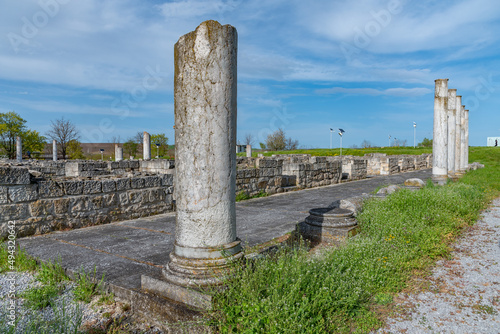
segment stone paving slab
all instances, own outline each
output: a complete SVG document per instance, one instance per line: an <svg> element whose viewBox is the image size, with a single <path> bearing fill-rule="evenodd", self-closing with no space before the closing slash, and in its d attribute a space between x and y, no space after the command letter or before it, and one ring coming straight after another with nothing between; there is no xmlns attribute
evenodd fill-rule
<svg viewBox="0 0 500 334"><path fill-rule="evenodd" d="M148 275L152 277L161 277L161 266L169 261L168 255L173 249L175 233L175 212L155 216L62 232L56 232L40 236L23 238L17 241L30 254L44 261L58 259L63 267L71 272L77 272L82 268L89 273L96 267L98 278L105 274L105 281L112 286L117 286L124 289L140 289L140 275ZM246 246L254 246L282 236L294 230L296 225L307 217L310 209L328 206L338 200L372 192L380 186L392 184L401 184L407 179L416 177L425 180L431 177L431 169L377 177L334 185L286 193L237 203L237 234Z"/></svg>

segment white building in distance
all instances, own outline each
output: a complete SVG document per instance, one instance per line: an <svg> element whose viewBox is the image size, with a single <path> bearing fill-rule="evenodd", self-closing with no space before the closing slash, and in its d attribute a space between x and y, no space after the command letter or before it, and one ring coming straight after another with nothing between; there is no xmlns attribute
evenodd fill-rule
<svg viewBox="0 0 500 334"><path fill-rule="evenodd" d="M487 140L487 146L492 147L496 146L500 147L500 137L488 137Z"/></svg>

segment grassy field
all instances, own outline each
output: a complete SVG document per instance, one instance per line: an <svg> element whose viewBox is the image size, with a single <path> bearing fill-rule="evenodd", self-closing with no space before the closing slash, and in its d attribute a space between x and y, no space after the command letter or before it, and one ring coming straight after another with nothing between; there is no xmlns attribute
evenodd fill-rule
<svg viewBox="0 0 500 334"><path fill-rule="evenodd" d="M432 153L432 148L427 148L419 147L415 148L409 147L388 147L384 148L369 148L361 149L342 148L342 155L362 156L369 153L384 153L388 155L401 155L403 154L418 155L426 153ZM252 156L257 158L258 154L262 154L265 156L271 156L274 154L309 154L313 156L340 156L340 151L339 147L334 149L303 149L288 151L252 151ZM238 153L237 156L246 156L246 153Z"/></svg>
<svg viewBox="0 0 500 334"><path fill-rule="evenodd" d="M384 320L384 314L394 306L393 296L407 286L416 275L425 276L436 260L449 254L451 244L465 227L473 224L491 199L500 195L500 149L479 147L470 149L470 161L477 161L485 164L486 168L471 172L457 182L449 182L446 186L436 187L431 184L417 192L401 190L388 197L385 201L369 201L364 207L358 221L362 232L344 247L327 251L321 257L311 257L306 246L282 249L279 253L243 266L235 265L235 275L225 291L215 293L216 307L211 315L213 328L222 333L367 333L381 326Z"/></svg>

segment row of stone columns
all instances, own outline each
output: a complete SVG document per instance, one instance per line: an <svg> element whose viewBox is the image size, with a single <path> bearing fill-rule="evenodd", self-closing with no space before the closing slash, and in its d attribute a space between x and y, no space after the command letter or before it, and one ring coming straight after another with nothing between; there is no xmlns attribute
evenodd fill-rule
<svg viewBox="0 0 500 334"><path fill-rule="evenodd" d="M448 178L454 179L459 177L467 171L468 165L468 111L462 103L462 97L457 94L457 89L448 89L448 79L436 79L435 84L434 117L433 148L433 163L432 178L435 183L440 184L444 184Z"/></svg>

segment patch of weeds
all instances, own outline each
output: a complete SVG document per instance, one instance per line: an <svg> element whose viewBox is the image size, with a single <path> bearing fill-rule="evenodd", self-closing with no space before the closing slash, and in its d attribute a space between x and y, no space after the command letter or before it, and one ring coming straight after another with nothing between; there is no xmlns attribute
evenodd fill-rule
<svg viewBox="0 0 500 334"><path fill-rule="evenodd" d="M102 287L104 280L104 274L99 282L96 278L96 268L95 266L92 274L86 274L82 268L77 276L76 283L77 285L74 291L75 300L83 301L84 302L89 303L94 295L98 294L102 291Z"/></svg>
<svg viewBox="0 0 500 334"><path fill-rule="evenodd" d="M19 272L26 271L33 272L38 268L36 260L31 257L26 253L24 249L18 248L15 251L14 257L12 258L13 250L9 251L7 242L0 242L0 273L8 271L11 271L12 260L14 265L14 270ZM8 257L11 256L11 259Z"/></svg>
<svg viewBox="0 0 500 334"><path fill-rule="evenodd" d="M242 191L237 194L236 195L236 199L237 203L239 201L247 200L251 198L249 194L244 191Z"/></svg>
<svg viewBox="0 0 500 334"><path fill-rule="evenodd" d="M98 300L98 304L103 304L110 305L114 303L115 303L114 294L112 293L105 293L100 296Z"/></svg>
<svg viewBox="0 0 500 334"><path fill-rule="evenodd" d="M471 307L478 312L476 313L483 313L487 314L494 315L498 313L494 307L486 305L476 304Z"/></svg>
<svg viewBox="0 0 500 334"><path fill-rule="evenodd" d="M393 295L388 293L379 293L373 297L375 302L376 303L380 305L385 305L389 304L393 302Z"/></svg>
<svg viewBox="0 0 500 334"><path fill-rule="evenodd" d="M250 196L247 192L243 191L242 191L236 195L236 200L237 202L250 199L256 198L267 197L268 195L266 192L262 191L254 195Z"/></svg>
<svg viewBox="0 0 500 334"><path fill-rule="evenodd" d="M25 299L25 305L30 308L36 310L42 309L50 305L53 305L56 298L61 294L62 288L58 286L54 285L43 285L45 286L31 288L23 292L20 297Z"/></svg>
<svg viewBox="0 0 500 334"><path fill-rule="evenodd" d="M53 262L49 261L45 263L43 261L38 271L37 279L43 283L51 285L55 285L64 281L70 280L69 279L64 270L58 261Z"/></svg>

